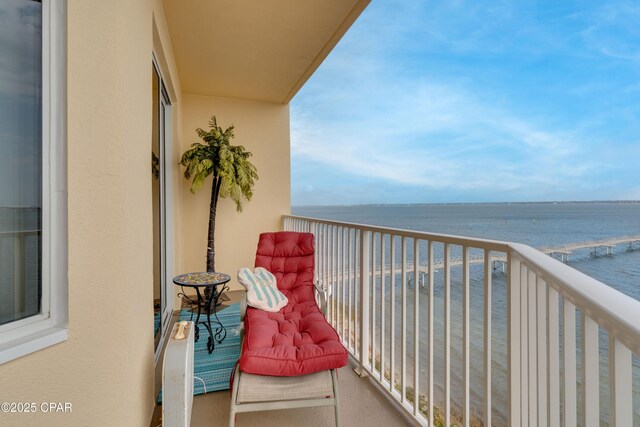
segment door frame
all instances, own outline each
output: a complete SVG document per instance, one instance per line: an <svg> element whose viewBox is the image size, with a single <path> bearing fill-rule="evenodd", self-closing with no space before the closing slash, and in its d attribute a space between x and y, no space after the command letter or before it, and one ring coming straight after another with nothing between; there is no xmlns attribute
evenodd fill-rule
<svg viewBox="0 0 640 427"><path fill-rule="evenodd" d="M160 339L157 346L154 350L154 364L158 362L168 332L173 310L173 300L170 296L173 290L172 280L173 276L174 244L173 226L174 222L173 209L173 197L172 184L173 180L172 143L173 128L172 111L172 103L168 93L161 69L154 53L152 55L153 71L158 75L159 85L158 111L153 114L164 113L159 115L159 150L161 165L159 178L160 182L160 235L161 309Z"/></svg>

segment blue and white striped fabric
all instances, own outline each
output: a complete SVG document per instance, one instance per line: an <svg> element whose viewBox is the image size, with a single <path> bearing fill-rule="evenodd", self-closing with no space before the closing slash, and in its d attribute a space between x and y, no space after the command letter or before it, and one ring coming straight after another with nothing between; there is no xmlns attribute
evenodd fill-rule
<svg viewBox="0 0 640 427"><path fill-rule="evenodd" d="M259 267L254 270L245 267L238 270L237 278L241 285L247 289L247 301L248 305L265 311L276 312L287 305L288 301L284 294L278 290L275 276L266 269Z"/></svg>

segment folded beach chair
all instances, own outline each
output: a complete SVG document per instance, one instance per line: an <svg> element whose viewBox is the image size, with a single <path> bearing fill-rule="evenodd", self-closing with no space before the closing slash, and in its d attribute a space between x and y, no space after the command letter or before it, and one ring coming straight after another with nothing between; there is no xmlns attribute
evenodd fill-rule
<svg viewBox="0 0 640 427"><path fill-rule="evenodd" d="M277 312L269 312L249 307L241 314L244 325L244 334L241 356L233 374L230 416L230 426L235 426L236 413L243 412L321 406L334 406L336 425L339 425L339 410L338 387L336 369L347 364L347 351L342 345L336 332L327 321L316 300L316 292L325 292L314 287L314 244L313 235L309 233L279 232L261 234L258 245L255 266L264 268L276 276L277 287L288 299L288 304Z"/></svg>

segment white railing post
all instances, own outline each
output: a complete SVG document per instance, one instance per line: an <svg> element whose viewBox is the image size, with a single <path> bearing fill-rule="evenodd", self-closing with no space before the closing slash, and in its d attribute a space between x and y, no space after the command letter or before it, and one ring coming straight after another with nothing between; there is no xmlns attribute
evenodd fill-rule
<svg viewBox="0 0 640 427"><path fill-rule="evenodd" d="M402 248L401 246L401 323L401 363L400 384L401 402L405 402L406 398L406 382L407 360L407 320L406 322L407 313L406 303L407 297L407 274L406 267L407 261L406 248L406 239L403 235L401 239Z"/></svg>
<svg viewBox="0 0 640 427"><path fill-rule="evenodd" d="M380 303L381 307L380 314L381 323L380 332L380 381L382 385L385 378L385 366L386 362L385 355L385 330L386 326L385 313L385 308L387 304L387 301L385 293L385 274L386 276L385 267L385 237L382 233L380 236Z"/></svg>
<svg viewBox="0 0 640 427"><path fill-rule="evenodd" d="M376 235L372 233L371 238L371 290L370 296L371 302L370 327L371 364L371 373L375 375L376 357L376 274ZM369 288L369 284L367 284L367 288Z"/></svg>
<svg viewBox="0 0 640 427"><path fill-rule="evenodd" d="M434 250L434 242L429 240L428 247L428 307L427 311L428 325L428 350L427 354L428 364L428 418L431 425L435 425L434 402L434 328L434 289L435 283Z"/></svg>
<svg viewBox="0 0 640 427"><path fill-rule="evenodd" d="M362 230L360 233L360 258L359 262L360 282L360 305L359 309L360 351L359 365L354 371L361 377L367 376L367 367L369 364L369 316L370 312L369 301L370 294L369 289L369 270L370 250L371 232Z"/></svg>
<svg viewBox="0 0 640 427"><path fill-rule="evenodd" d="M537 279L535 271L529 269L526 284L528 296L527 313L527 319L528 359L528 381L529 391L528 395L529 399L529 426L539 426L537 402L538 394L537 388L538 384L537 365L537 336L536 332L537 324L537 309L536 305L537 291Z"/></svg>
<svg viewBox="0 0 640 427"><path fill-rule="evenodd" d="M484 423L485 426L490 426L492 418L492 402L491 398L492 386L492 326L491 322L492 312L492 274L491 269L492 267L490 251L485 251L484 256L485 261L484 268L484 333L484 372L485 388L484 392L485 396Z"/></svg>
<svg viewBox="0 0 640 427"><path fill-rule="evenodd" d="M470 427L470 272L469 263L470 249L463 246L462 251L463 262L462 267L462 331L463 367L463 400L462 404L463 422L464 427Z"/></svg>
<svg viewBox="0 0 640 427"><path fill-rule="evenodd" d="M347 232L347 243L348 247L347 270L348 274L347 283L348 300L347 305L347 337L348 349L351 349L353 340L353 354L355 355L356 344L355 341L356 337L355 332L355 324L352 329L352 324L353 302L354 298L353 285L356 275L356 271L354 259L354 237L355 231L348 227Z"/></svg>
<svg viewBox="0 0 640 427"><path fill-rule="evenodd" d="M450 341L451 319L451 293L450 289L451 277L451 268L450 264L451 258L451 247L449 243L445 243L444 246L444 376L445 380L444 385L444 416L445 426L451 425L451 377L451 345Z"/></svg>
<svg viewBox="0 0 640 427"><path fill-rule="evenodd" d="M336 312L337 308L335 295L338 284L338 260L337 256L338 252L337 250L338 246L338 227L334 225L332 232L332 257L332 267L331 286L329 290L329 295L331 303L331 314L332 324L337 330L337 317Z"/></svg>
<svg viewBox="0 0 640 427"><path fill-rule="evenodd" d="M347 347L349 347L349 337L345 339L347 331L346 320L347 290L350 274L348 269L349 267L347 257L347 251L348 231L347 227L343 226L342 231L342 237L341 242L342 246L341 257L341 299L341 335L342 341L347 343Z"/></svg>
<svg viewBox="0 0 640 427"><path fill-rule="evenodd" d="M538 277L537 282L537 348L538 354L537 358L538 362L537 370L538 382L537 388L538 392L538 423L540 427L547 427L548 423L548 400L547 402L548 386L547 382L548 376L547 339L548 332L547 329L547 312L548 306L547 301L547 285L544 280Z"/></svg>
<svg viewBox="0 0 640 427"><path fill-rule="evenodd" d="M413 327L414 361L414 381L413 379L414 387L414 416L419 415L419 405L420 389L419 384L420 374L419 376L420 369L419 334L420 328L419 315L420 307L419 303L420 299L420 280L419 267L420 263L419 256L419 240L414 238L413 262L414 274L414 323Z"/></svg>
<svg viewBox="0 0 640 427"><path fill-rule="evenodd" d="M519 426L521 422L521 397L520 390L521 384L520 380L521 376L520 331L520 300L521 286L520 261L511 253L507 253L508 273L508 282L507 286L508 302L508 334L507 338L508 364L508 425L511 426Z"/></svg>
<svg viewBox="0 0 640 427"><path fill-rule="evenodd" d="M520 388L521 420L519 425L525 426L529 425L529 399L528 394L529 390L528 379L528 369L529 365L528 358L529 353L528 344L528 309L528 291L527 287L528 283L528 267L523 261L520 265L520 276L519 280L520 290L520 304L519 308L520 324L520 335L519 339L520 343L520 381L519 386Z"/></svg>
<svg viewBox="0 0 640 427"><path fill-rule="evenodd" d="M599 360L598 325L583 311L582 316L582 382L584 401L584 408L582 420L582 424L587 427L596 427L600 425L599 390Z"/></svg>
<svg viewBox="0 0 640 427"><path fill-rule="evenodd" d="M318 236L314 226L310 220L309 225L309 233L313 234L314 250L314 283L318 283L318 249L317 251L318 245Z"/></svg>
<svg viewBox="0 0 640 427"><path fill-rule="evenodd" d="M563 298L563 335L564 391L564 426L573 426L577 425L577 385L576 370L577 366L576 359L576 323L575 318L576 312L575 305L566 298Z"/></svg>
<svg viewBox="0 0 640 427"><path fill-rule="evenodd" d="M394 234L390 234L390 349L389 347L390 355L390 374L389 389L393 396L395 386L396 366L396 353L395 349L396 339L396 334L395 295L395 275L396 271L395 267L396 249L396 240Z"/></svg>
<svg viewBox="0 0 640 427"><path fill-rule="evenodd" d="M550 427L560 427L560 355L559 351L560 345L559 326L560 328L559 317L559 295L556 289L550 286L548 290L548 301L547 308L548 326L547 330L548 350L548 358L549 368L547 377L548 387L548 418Z"/></svg>
<svg viewBox="0 0 640 427"><path fill-rule="evenodd" d="M631 427L633 424L633 408L632 355L630 350L622 343L610 334L609 339L609 370L610 392L610 416L609 425L619 427Z"/></svg>

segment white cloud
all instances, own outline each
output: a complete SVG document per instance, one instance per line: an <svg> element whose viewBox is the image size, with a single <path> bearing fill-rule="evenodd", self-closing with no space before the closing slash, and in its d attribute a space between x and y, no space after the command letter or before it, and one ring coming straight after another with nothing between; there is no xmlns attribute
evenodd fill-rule
<svg viewBox="0 0 640 427"><path fill-rule="evenodd" d="M584 16L589 25L581 34L586 43L593 49L601 54L612 58L636 62L640 61L640 28L638 24L640 17L640 6L637 2L624 0L615 2L607 2Z"/></svg>
<svg viewBox="0 0 640 427"><path fill-rule="evenodd" d="M574 82L564 70L575 59L591 66L595 52L584 46L586 33L576 32L589 24L592 15L572 14L572 6L550 3L542 5L516 5L506 1L487 4L458 2L392 2L373 3L292 103L292 161L300 165L321 163L332 174L347 173L366 187L366 181L388 184L387 189L402 186L474 197L480 194L510 193L514 200L549 198L554 194L572 198L612 196L611 171L627 172L628 166L620 165L623 149L610 150L605 144L621 142L632 133L637 111L615 103L616 81L587 76ZM587 111L578 103L590 98L609 96L604 108ZM319 194L334 182L304 174ZM557 79L544 68L547 63L557 65ZM591 22L594 35L607 26ZM537 88L545 89L543 94L534 93ZM593 192L596 185L602 193Z"/></svg>
<svg viewBox="0 0 640 427"><path fill-rule="evenodd" d="M560 180L589 173L588 167L567 167L570 157L575 154L573 136L569 132L547 131L511 113L482 102L475 95L441 84L428 84L405 81L389 89L368 83L353 89L345 102L350 109L358 109L360 113L346 119L335 115L313 116L304 111L304 106L295 106L292 112L292 153L294 157L312 159L353 174L404 184L436 188L467 189L479 188L508 189L526 184L552 185ZM311 95L314 108L327 111L332 104L338 111L344 108L336 99L330 87L323 85L321 94ZM372 86L378 86L374 92Z"/></svg>

